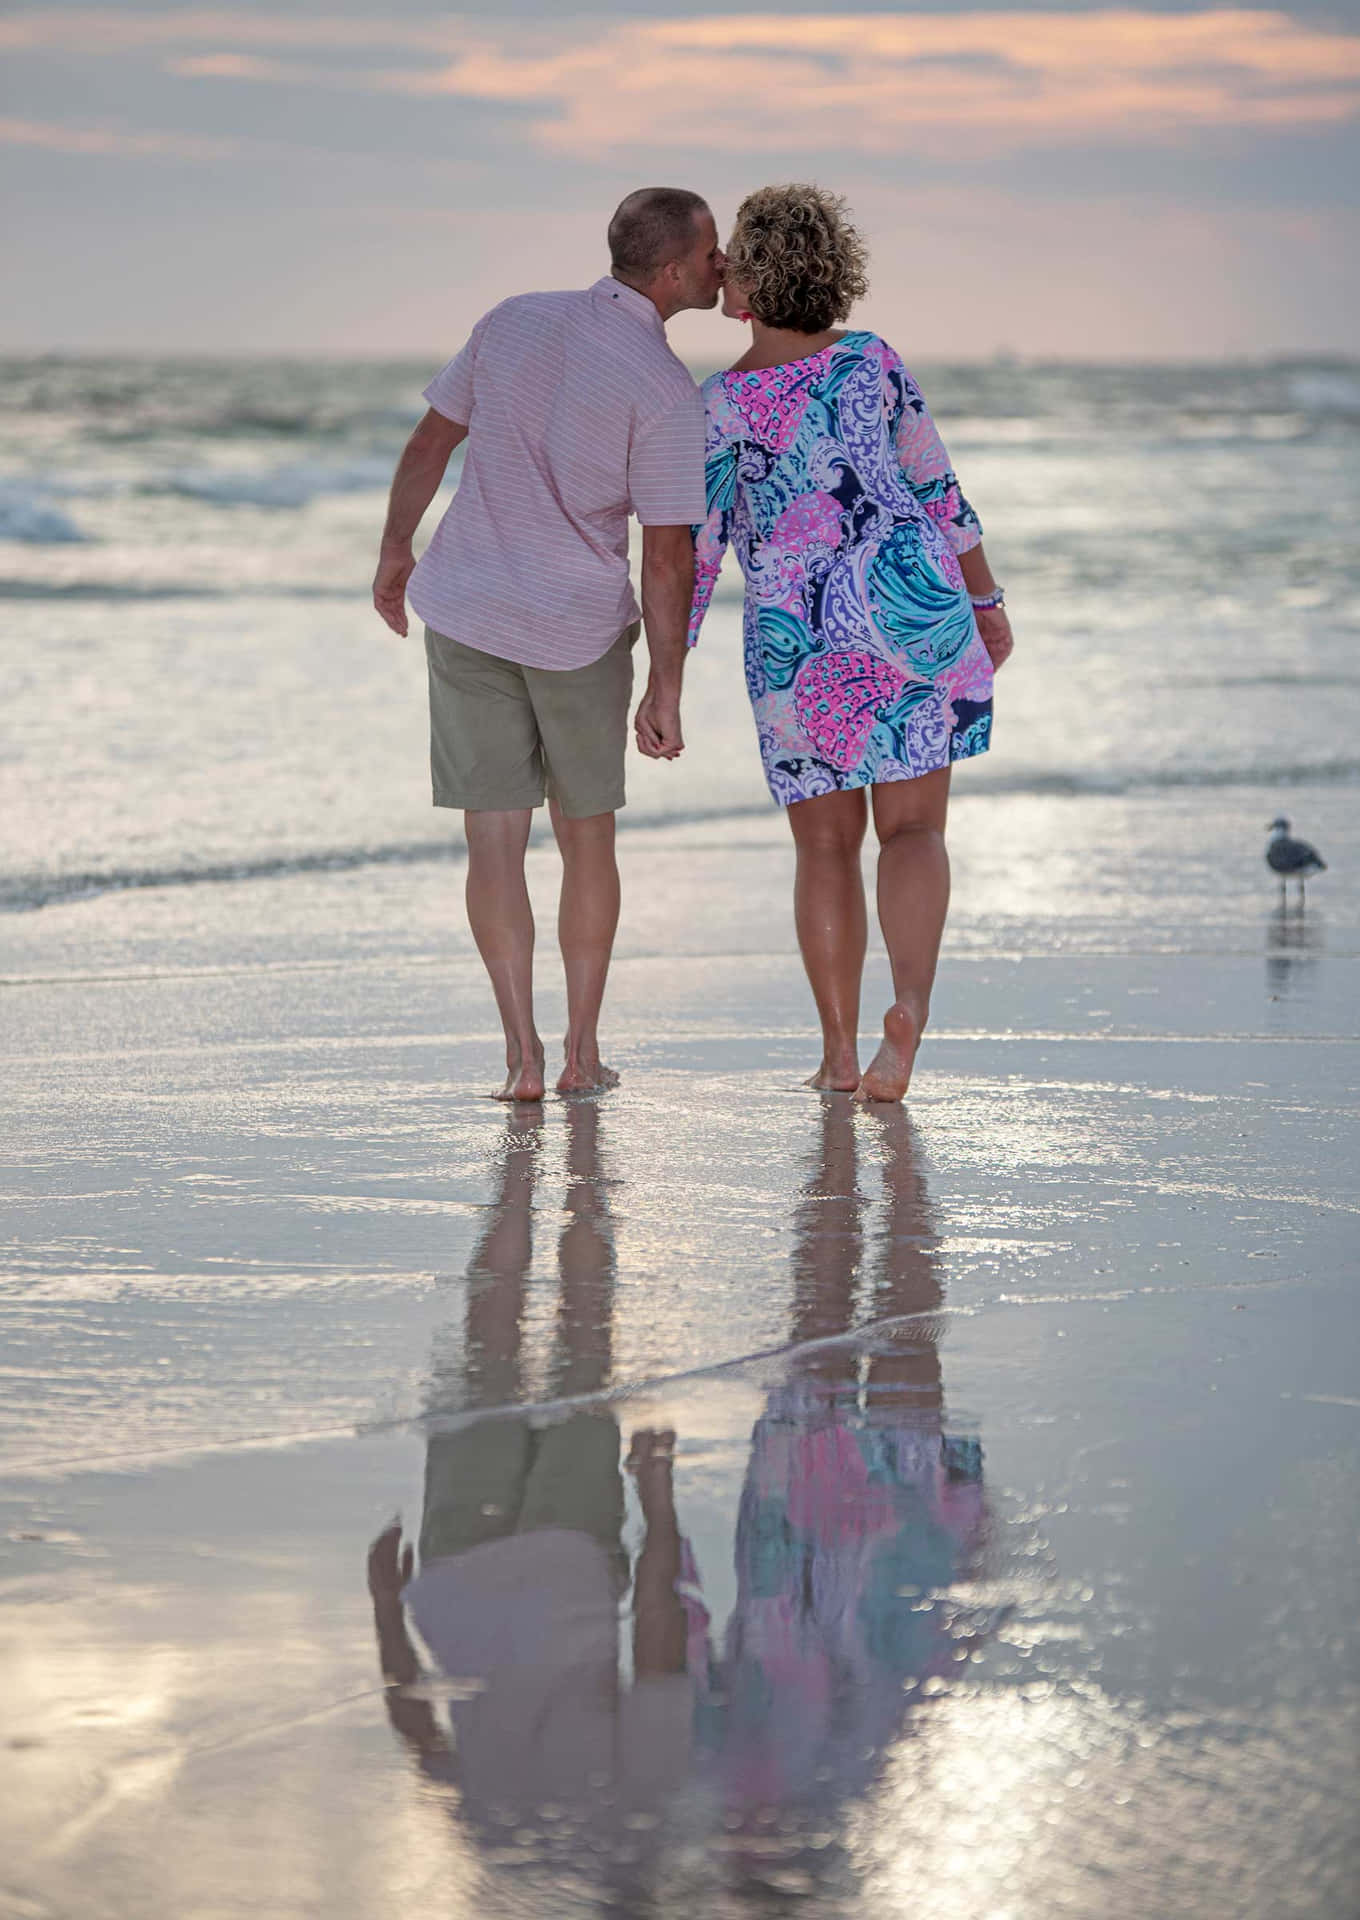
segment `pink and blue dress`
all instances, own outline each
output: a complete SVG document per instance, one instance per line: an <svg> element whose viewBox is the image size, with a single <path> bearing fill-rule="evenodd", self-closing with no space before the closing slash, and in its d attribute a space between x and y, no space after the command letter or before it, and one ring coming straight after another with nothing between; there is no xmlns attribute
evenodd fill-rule
<svg viewBox="0 0 1360 1920"><path fill-rule="evenodd" d="M743 629L745 670L767 783L781 806L841 790L918 777L987 750L991 730L992 668L977 628L957 557L982 539L978 518L962 494L920 390L892 347L872 333L854 330L817 354L765 370L718 373L705 382L707 519L696 531L696 579L690 638L696 640L728 543L734 544L746 583Z"/></svg>

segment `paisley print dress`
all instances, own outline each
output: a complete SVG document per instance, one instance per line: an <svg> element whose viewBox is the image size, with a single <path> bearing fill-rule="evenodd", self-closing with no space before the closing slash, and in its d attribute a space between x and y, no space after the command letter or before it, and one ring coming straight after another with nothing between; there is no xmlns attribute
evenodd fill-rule
<svg viewBox="0 0 1360 1920"><path fill-rule="evenodd" d="M705 384L708 519L696 531L696 581L689 639L696 641L728 542L734 543L746 583L743 630L745 670L767 780L776 802L785 805L839 790L919 777L987 749L991 727L992 667L979 636L956 556L981 541L981 525L958 486L920 390L891 346L870 332L854 331L815 355L765 370L714 374Z"/></svg>

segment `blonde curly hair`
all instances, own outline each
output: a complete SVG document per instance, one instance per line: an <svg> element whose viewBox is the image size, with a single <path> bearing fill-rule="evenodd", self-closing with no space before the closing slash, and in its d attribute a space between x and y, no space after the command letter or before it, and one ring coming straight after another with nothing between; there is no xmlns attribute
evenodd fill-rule
<svg viewBox="0 0 1360 1920"><path fill-rule="evenodd" d="M819 333L847 317L854 302L867 292L867 249L858 231L849 220L846 200L809 184L788 184L761 188L742 201L726 251L729 272L749 290L750 310L765 325L810 334Z"/></svg>

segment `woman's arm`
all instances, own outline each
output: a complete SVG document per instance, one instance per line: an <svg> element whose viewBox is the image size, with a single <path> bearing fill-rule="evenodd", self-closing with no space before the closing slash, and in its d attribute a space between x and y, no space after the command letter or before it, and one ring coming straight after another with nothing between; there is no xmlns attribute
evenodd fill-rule
<svg viewBox="0 0 1360 1920"><path fill-rule="evenodd" d="M963 493L920 389L895 354L889 373L901 397L894 432L895 449L904 474L926 510L948 536L958 558L965 586L974 604L979 635L996 670L1011 654L1014 643L1009 620L982 544L982 528L977 515ZM976 602L990 600L996 595L998 604L978 607Z"/></svg>
<svg viewBox="0 0 1360 1920"><path fill-rule="evenodd" d="M718 412L722 405L721 398L710 400L706 426L705 473L707 516L702 524L694 528L694 589L689 621L688 641L691 647L697 644L700 628L710 603L730 537L736 498L738 445L724 431Z"/></svg>
<svg viewBox="0 0 1360 1920"><path fill-rule="evenodd" d="M978 606L976 602L989 600L1000 593L980 540L976 545L960 554L959 561L966 589L974 603L974 615L980 637L996 671L1013 652L1014 641L1009 619L1002 604Z"/></svg>
<svg viewBox="0 0 1360 1920"><path fill-rule="evenodd" d="M689 620L688 643L691 647L697 644L700 630L714 591L730 536L731 510L720 506L710 506L710 511L704 523L694 530L694 590Z"/></svg>
<svg viewBox="0 0 1360 1920"><path fill-rule="evenodd" d="M897 459L910 486L932 518L943 529L960 558L980 543L983 531L977 515L962 492L943 443L918 385L894 353L889 361L888 374L893 400L893 436Z"/></svg>

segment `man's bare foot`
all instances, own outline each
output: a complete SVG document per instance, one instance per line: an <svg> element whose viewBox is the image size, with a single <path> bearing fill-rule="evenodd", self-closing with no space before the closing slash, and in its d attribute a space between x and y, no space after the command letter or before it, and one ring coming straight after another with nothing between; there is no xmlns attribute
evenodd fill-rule
<svg viewBox="0 0 1360 1920"><path fill-rule="evenodd" d="M542 1101L545 1089L544 1055L540 1046L527 1060L520 1064L509 1061L506 1082L492 1097L507 1102L525 1101L530 1102Z"/></svg>
<svg viewBox="0 0 1360 1920"><path fill-rule="evenodd" d="M860 1084L860 1071L856 1054L852 1050L843 1052L825 1051L819 1069L802 1083L813 1090L828 1092L854 1092Z"/></svg>
<svg viewBox="0 0 1360 1920"><path fill-rule="evenodd" d="M916 1052L920 1042L920 1028L906 1007L896 1003L884 1017L884 1039L876 1055L855 1089L856 1098L868 1102L900 1102L909 1087Z"/></svg>
<svg viewBox="0 0 1360 1920"><path fill-rule="evenodd" d="M568 1053L563 1070L556 1083L557 1093L566 1095L602 1092L618 1086L620 1076L617 1071L602 1064L597 1057L593 1058Z"/></svg>

